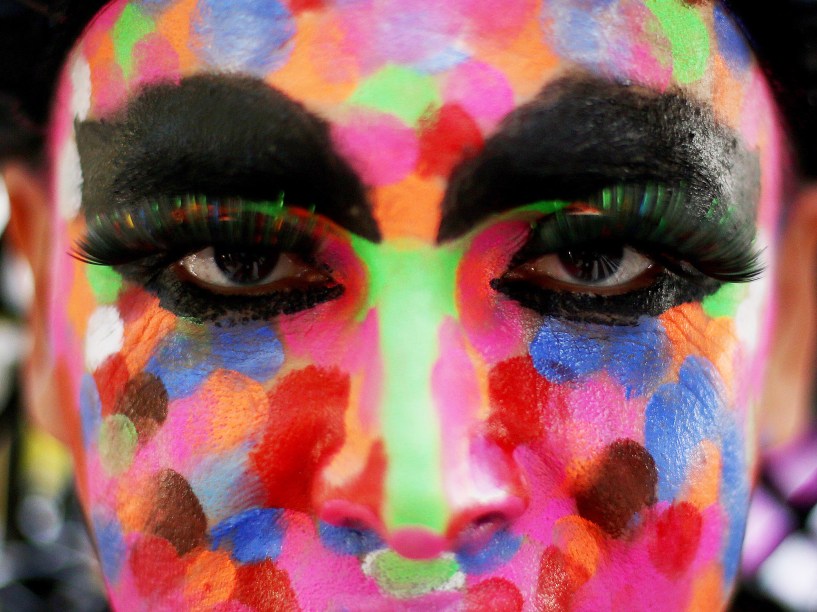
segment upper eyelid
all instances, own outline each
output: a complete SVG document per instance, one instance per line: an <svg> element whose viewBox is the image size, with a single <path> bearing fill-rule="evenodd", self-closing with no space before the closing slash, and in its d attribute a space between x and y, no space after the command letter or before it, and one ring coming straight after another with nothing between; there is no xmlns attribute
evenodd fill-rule
<svg viewBox="0 0 817 612"><path fill-rule="evenodd" d="M240 246L287 245L286 241L299 242L310 240L316 243L342 230L308 210L285 206L282 193L277 202L248 202L239 198L213 199L197 196L157 200L124 210L115 209L88 218L84 235L74 246L72 255L89 263L112 265L133 261L144 256L185 247L207 246L216 240Z"/></svg>

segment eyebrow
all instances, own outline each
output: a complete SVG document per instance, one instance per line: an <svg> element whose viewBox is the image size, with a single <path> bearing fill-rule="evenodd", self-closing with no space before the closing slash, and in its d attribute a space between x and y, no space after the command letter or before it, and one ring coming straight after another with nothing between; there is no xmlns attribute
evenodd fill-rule
<svg viewBox="0 0 817 612"><path fill-rule="evenodd" d="M129 210L155 198L203 194L208 197L238 197L255 201L276 201L283 192L286 204L311 209L366 239L379 242L380 233L366 198L365 190L353 169L333 150L328 124L296 102L256 78L233 75L197 75L182 79L178 84L157 84L145 88L111 119L77 121L75 127L83 179L82 204L86 216L114 211Z"/></svg>
<svg viewBox="0 0 817 612"><path fill-rule="evenodd" d="M460 164L453 172L443 201L441 222L437 238L439 242L457 238L492 215L536 202L550 200L583 201L605 188L620 184L658 184L684 188L687 212L693 220L729 220L723 230L753 228L759 196L759 159L743 147L736 133L716 121L711 109L677 93L660 94L593 77L568 77L547 86L534 100L516 109L506 117L478 155Z"/></svg>

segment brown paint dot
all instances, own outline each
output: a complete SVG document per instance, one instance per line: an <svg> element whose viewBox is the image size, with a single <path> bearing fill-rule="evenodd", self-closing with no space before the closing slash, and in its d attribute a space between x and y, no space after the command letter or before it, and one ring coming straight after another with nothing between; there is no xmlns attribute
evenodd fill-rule
<svg viewBox="0 0 817 612"><path fill-rule="evenodd" d="M199 501L184 477L172 470L166 468L158 476L158 486L153 508L147 523L147 528L150 533L168 540L181 555L204 543L207 525L206 517Z"/></svg>
<svg viewBox="0 0 817 612"><path fill-rule="evenodd" d="M144 441L152 436L156 430L166 419L168 412L168 394L162 381L151 373L141 372L128 382L115 408L115 412L127 416L135 425L140 441Z"/></svg>
<svg viewBox="0 0 817 612"><path fill-rule="evenodd" d="M615 537L622 535L632 516L644 507L655 503L656 499L657 472L654 460L646 449L635 441L623 439L616 441L607 447L591 473L584 478L575 496L579 515L599 525L605 532Z"/></svg>

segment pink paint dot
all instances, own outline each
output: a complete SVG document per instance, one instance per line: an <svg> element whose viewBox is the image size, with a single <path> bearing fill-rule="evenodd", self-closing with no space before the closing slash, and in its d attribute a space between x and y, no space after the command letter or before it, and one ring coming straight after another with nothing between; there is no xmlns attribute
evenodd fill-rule
<svg viewBox="0 0 817 612"><path fill-rule="evenodd" d="M486 131L494 127L514 106L513 92L504 74L500 71L485 63L473 61L461 65L454 69L444 85L443 94L445 102L451 104L459 104Z"/></svg>
<svg viewBox="0 0 817 612"><path fill-rule="evenodd" d="M419 142L415 132L395 117L390 115L368 112L355 114L346 124L333 126L332 136L337 148L362 178L364 183L369 186L382 186L396 183L403 179L414 169L419 153Z"/></svg>
<svg viewBox="0 0 817 612"><path fill-rule="evenodd" d="M135 82L141 85L170 80L177 83L180 78L178 54L167 39L158 34L148 34L135 45L133 53L135 58L136 70Z"/></svg>
<svg viewBox="0 0 817 612"><path fill-rule="evenodd" d="M95 116L102 117L117 110L125 99L127 92L125 80L121 69L118 65L111 63L106 63L92 69L93 104L92 111Z"/></svg>

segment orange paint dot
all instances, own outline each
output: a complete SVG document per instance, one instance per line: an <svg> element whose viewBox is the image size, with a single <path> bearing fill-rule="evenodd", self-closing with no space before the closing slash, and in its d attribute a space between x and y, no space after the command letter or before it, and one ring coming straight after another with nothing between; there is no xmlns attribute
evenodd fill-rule
<svg viewBox="0 0 817 612"><path fill-rule="evenodd" d="M300 15L297 21L297 31L293 40L294 48L289 60L280 70L269 75L268 82L295 99L301 100L316 110L344 101L352 94L358 84L360 73L354 58L355 54L344 50L344 35L338 24L319 12L305 12Z"/></svg>
<svg viewBox="0 0 817 612"><path fill-rule="evenodd" d="M188 46L191 39L190 30L193 19L193 13L199 0L181 0L171 4L169 9L163 13L156 23L156 31L168 41L176 52L178 57L180 70L183 74L191 71L199 62L193 50Z"/></svg>
<svg viewBox="0 0 817 612"><path fill-rule="evenodd" d="M137 373L142 371L154 353L157 345L174 328L176 321L176 316L160 307L158 298L140 290L135 290L127 293L120 301L119 307L122 318L125 324L122 351L130 373Z"/></svg>
<svg viewBox="0 0 817 612"><path fill-rule="evenodd" d="M702 510L717 502L719 497L721 470L721 453L717 446L709 440L704 440L700 444L695 455L695 459L690 468L690 475L688 480L690 484L685 499L698 509Z"/></svg>
<svg viewBox="0 0 817 612"><path fill-rule="evenodd" d="M266 422L268 407L266 394L261 384L240 373L228 370L216 370L203 385L199 402L204 418L209 418L208 445L211 450L217 452L227 451L252 436L254 432L261 432Z"/></svg>
<svg viewBox="0 0 817 612"><path fill-rule="evenodd" d="M686 608L687 612L709 612L709 611L722 608L724 604L724 593L722 581L722 573L720 567L716 564L712 564L702 573L697 576L692 587L692 596L690 602Z"/></svg>
<svg viewBox="0 0 817 612"><path fill-rule="evenodd" d="M413 173L397 184L380 187L375 190L374 201L374 215L382 231L384 240L411 237L433 242L436 236L440 220L441 203L443 195L442 183L436 178L422 178Z"/></svg>
<svg viewBox="0 0 817 612"><path fill-rule="evenodd" d="M229 554L223 551L210 551L204 550L194 557L187 569L184 592L191 610L207 610L216 605L229 599L235 586L236 578L236 569L230 559Z"/></svg>
<svg viewBox="0 0 817 612"><path fill-rule="evenodd" d="M601 544L604 539L604 535L596 525L578 516L573 515L564 517L558 520L554 526L553 533L553 543L561 549L574 565L581 568L590 576L595 574L601 552Z"/></svg>

